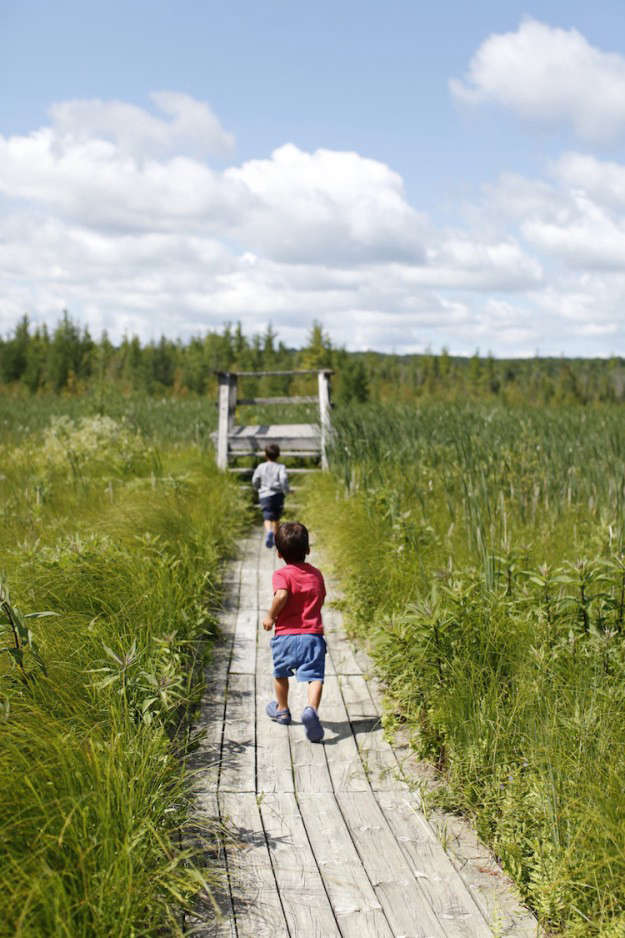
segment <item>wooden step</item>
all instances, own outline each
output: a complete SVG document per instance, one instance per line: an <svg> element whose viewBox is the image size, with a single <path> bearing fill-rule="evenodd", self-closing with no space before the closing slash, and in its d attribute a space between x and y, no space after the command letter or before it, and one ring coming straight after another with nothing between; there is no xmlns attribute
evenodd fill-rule
<svg viewBox="0 0 625 938"><path fill-rule="evenodd" d="M317 424L275 424L273 425L252 425L235 427L227 436L228 448L231 454L262 451L268 443L277 443L282 451L295 451L308 454L316 454L320 452L320 431Z"/></svg>
<svg viewBox="0 0 625 938"><path fill-rule="evenodd" d="M288 397L284 396L268 397L245 398L237 399L236 406L277 405L318 404L318 397L316 396L296 396Z"/></svg>
<svg viewBox="0 0 625 938"><path fill-rule="evenodd" d="M301 458L316 459L320 458L321 454L320 450L281 450L279 458ZM265 460L264 451L258 450L249 452L229 452L230 458L253 458L257 460Z"/></svg>
<svg viewBox="0 0 625 938"><path fill-rule="evenodd" d="M287 474L294 474L317 473L322 471L316 467L301 468L287 468ZM228 469L229 472L241 474L250 473L250 475L254 471L253 467L239 467L229 466Z"/></svg>

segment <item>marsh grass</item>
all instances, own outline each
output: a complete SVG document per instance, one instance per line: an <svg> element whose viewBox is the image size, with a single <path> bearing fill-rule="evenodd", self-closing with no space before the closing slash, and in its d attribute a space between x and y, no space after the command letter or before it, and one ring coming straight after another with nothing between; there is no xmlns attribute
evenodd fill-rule
<svg viewBox="0 0 625 938"><path fill-rule="evenodd" d="M625 922L625 720L624 536L625 426L619 409L529 411L434 405L418 409L371 406L336 414L331 476L307 483L306 519L331 555L342 582L349 626L367 641L387 687L388 723L399 719L412 733L416 747L439 767L443 783L439 795L446 807L471 814L481 836L492 846L546 926L569 938L621 936Z"/></svg>
<svg viewBox="0 0 625 938"><path fill-rule="evenodd" d="M3 581L10 585L10 601L24 612L55 611L55 617L27 620L46 671L31 666L27 680L7 652L11 637L2 632L0 672L0 934L15 936L158 936L181 934L181 911L214 875L201 858L212 844L211 822L194 820L184 759L192 743L189 719L201 689L197 679L208 650L220 597L220 563L231 551L245 518L235 484L218 472L200 445L135 434L128 422L116 421L92 449L93 424L81 422L82 414L65 427L64 446L75 451L73 462L44 433L22 434L21 443L4 447L0 539ZM204 834L191 845L182 833L191 824Z"/></svg>

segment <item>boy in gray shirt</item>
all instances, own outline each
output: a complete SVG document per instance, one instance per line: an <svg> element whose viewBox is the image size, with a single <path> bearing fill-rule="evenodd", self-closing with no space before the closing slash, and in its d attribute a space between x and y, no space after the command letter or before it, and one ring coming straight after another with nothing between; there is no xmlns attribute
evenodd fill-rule
<svg viewBox="0 0 625 938"><path fill-rule="evenodd" d="M265 448L266 461L257 466L252 477L252 485L259 491L259 504L263 514L266 536L265 543L268 548L274 547L274 540L284 503L284 495L289 492L289 487L286 469L284 465L277 462L281 450L277 444L270 443Z"/></svg>

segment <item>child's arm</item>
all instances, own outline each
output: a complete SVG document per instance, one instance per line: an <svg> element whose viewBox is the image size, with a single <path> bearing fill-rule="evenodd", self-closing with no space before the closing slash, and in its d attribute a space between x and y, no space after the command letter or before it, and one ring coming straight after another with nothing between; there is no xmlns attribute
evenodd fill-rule
<svg viewBox="0 0 625 938"><path fill-rule="evenodd" d="M287 602L288 596L288 591L284 589L278 589L274 594L271 606L263 621L263 628L267 631L271 631L275 621Z"/></svg>

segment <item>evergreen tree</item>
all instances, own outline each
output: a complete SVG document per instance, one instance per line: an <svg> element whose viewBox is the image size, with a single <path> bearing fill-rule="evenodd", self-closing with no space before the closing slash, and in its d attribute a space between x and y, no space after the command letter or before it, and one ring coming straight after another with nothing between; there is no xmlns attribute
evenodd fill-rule
<svg viewBox="0 0 625 938"><path fill-rule="evenodd" d="M337 404L346 405L355 402L362 403L369 400L369 385L365 366L361 358L347 357L341 367L338 374L339 382L337 396Z"/></svg>
<svg viewBox="0 0 625 938"><path fill-rule="evenodd" d="M308 338L308 343L301 351L299 357L299 367L306 369L314 369L331 368L333 364L333 351L331 341L329 337L323 330L321 323L314 319Z"/></svg>
<svg viewBox="0 0 625 938"><path fill-rule="evenodd" d="M90 356L93 346L93 342L86 327L81 333L79 326L73 322L65 309L62 319L54 331L49 349L47 365L48 380L53 390L58 391L68 386L73 387L78 379L88 378L91 373L91 360Z"/></svg>
<svg viewBox="0 0 625 938"><path fill-rule="evenodd" d="M0 374L4 383L12 383L20 380L26 369L28 356L28 349L30 344L29 323L28 315L24 315L15 328L13 337L3 343L0 358Z"/></svg>

